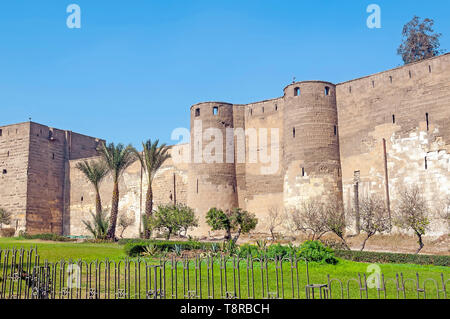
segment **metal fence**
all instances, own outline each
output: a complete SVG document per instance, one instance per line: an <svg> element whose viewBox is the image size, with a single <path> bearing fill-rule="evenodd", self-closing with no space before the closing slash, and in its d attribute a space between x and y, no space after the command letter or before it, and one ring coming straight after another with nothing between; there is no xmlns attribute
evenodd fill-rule
<svg viewBox="0 0 450 319"><path fill-rule="evenodd" d="M319 272L315 275L312 265L304 260L295 258L240 258L236 256L197 256L189 259L178 257L156 259L126 259L118 261L108 260L88 262L80 260L64 260L54 263L42 261L36 250L12 249L0 251L0 299L235 299L343 299L388 298L405 299L420 298L447 299L447 286L450 279L448 274L441 273L439 278L423 278L418 274L413 278L404 278L403 274L396 274L394 278L386 278L381 272L373 277L358 273L354 278L337 279Z"/></svg>

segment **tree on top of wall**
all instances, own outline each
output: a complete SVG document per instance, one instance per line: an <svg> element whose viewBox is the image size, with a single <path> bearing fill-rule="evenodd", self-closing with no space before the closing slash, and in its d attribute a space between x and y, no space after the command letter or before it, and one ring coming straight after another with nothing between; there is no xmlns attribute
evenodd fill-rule
<svg viewBox="0 0 450 319"><path fill-rule="evenodd" d="M102 159L98 161L90 161L92 162L84 161L76 164L76 168L82 172L87 179L94 187L96 194L96 214L100 214L102 211L102 206L99 188L101 181L105 178L108 173L108 168L106 164Z"/></svg>
<svg viewBox="0 0 450 319"><path fill-rule="evenodd" d="M136 154L139 159L143 169L147 173L148 181L148 185L146 194L145 213L146 219L150 218L153 212L153 194L152 183L155 176L157 172L161 167L166 160L170 158L170 154L168 152L170 148L166 144L162 144L158 146L160 140L156 140L152 143L151 139L146 141L142 143L143 147L143 151L142 154L136 152ZM151 234L149 228L146 228L145 233L145 238L150 238Z"/></svg>
<svg viewBox="0 0 450 319"><path fill-rule="evenodd" d="M408 64L430 58L441 54L439 37L441 37L441 33L435 33L433 28L435 20L426 18L421 21L421 17L414 16L412 20L405 24L402 31L403 40L397 51L397 54L402 56L404 64Z"/></svg>

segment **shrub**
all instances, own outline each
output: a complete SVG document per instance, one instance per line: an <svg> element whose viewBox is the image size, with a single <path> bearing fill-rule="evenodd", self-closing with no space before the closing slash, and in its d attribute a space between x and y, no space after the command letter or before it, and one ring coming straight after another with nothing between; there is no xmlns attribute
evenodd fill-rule
<svg viewBox="0 0 450 319"><path fill-rule="evenodd" d="M245 258L249 256L253 258L260 257L262 253L262 251L258 246L254 245L246 244L244 244L240 246L239 255L240 258Z"/></svg>
<svg viewBox="0 0 450 319"><path fill-rule="evenodd" d="M2 208L0 208L0 228L4 225L10 225L11 223L12 214L4 209Z"/></svg>
<svg viewBox="0 0 450 319"><path fill-rule="evenodd" d="M284 246L280 244L273 244L268 247L266 252L266 256L269 258L281 258L289 256L292 256L293 250L293 248L288 246Z"/></svg>
<svg viewBox="0 0 450 319"><path fill-rule="evenodd" d="M13 237L15 233L15 229L13 228L2 228L4 229L0 229L0 233L1 237Z"/></svg>
<svg viewBox="0 0 450 319"><path fill-rule="evenodd" d="M92 224L91 221L82 220L82 221L86 228L92 235L95 239L106 239L109 226L109 219L108 215L106 211L99 211L94 214L91 212L90 214L92 218Z"/></svg>
<svg viewBox="0 0 450 319"><path fill-rule="evenodd" d="M204 243L196 241L174 241L152 240L138 240L129 239L120 241L121 244L125 244L124 249L127 256L134 257L138 256L144 251L146 247L152 244L157 248L159 252L165 251L184 250L205 250L210 249L215 244L211 243Z"/></svg>
<svg viewBox="0 0 450 319"><path fill-rule="evenodd" d="M331 264L335 264L339 261L335 257L332 249L324 246L321 242L317 241L306 241L301 245L299 250L297 256L305 259L310 262L326 263Z"/></svg>
<svg viewBox="0 0 450 319"><path fill-rule="evenodd" d="M368 252L341 250L336 250L335 253L337 257L344 259L358 262L379 263L392 263L403 264L408 263L412 264L427 265L443 266L450 267L450 256L430 255L404 254L393 253L375 252Z"/></svg>

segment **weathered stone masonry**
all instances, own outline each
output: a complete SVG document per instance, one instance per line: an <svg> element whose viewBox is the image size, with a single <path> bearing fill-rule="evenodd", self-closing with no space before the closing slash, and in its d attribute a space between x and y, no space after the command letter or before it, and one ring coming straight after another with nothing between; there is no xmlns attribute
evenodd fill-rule
<svg viewBox="0 0 450 319"><path fill-rule="evenodd" d="M191 164L169 160L157 175L154 182L155 204L178 202L187 204L195 209L200 219L200 227L194 231L195 236L209 233L203 217L210 207L228 208L241 207L255 213L260 220L258 230L265 231L267 211L271 208L283 209L300 205L302 201L315 196L332 196L348 207L355 207L355 199L371 194L383 196L392 208L395 204L399 188L406 183L417 183L433 208L432 235L448 234L448 224L439 218L437 208L450 193L450 53L442 56L339 84L320 81L295 82L287 86L282 97L244 105L237 105L221 102L206 102L191 106L191 143L173 146L171 152L174 158L182 157L191 158ZM89 218L89 212L94 210L95 192L75 166L78 161L95 158L97 146L100 140L66 131L52 129L33 122L0 127L0 206L14 212L14 227L34 233L51 232L79 235L86 234L81 220ZM266 152L280 163L270 175L262 173L269 164L249 161L250 146L253 142L248 135L244 138L246 158L244 163L237 161L238 136L234 137L234 163L226 163L226 140L222 149L213 149L214 156L224 159L222 163L194 162L194 151L199 147L205 151L212 139L204 135L197 139L193 129L197 120L202 122L202 134L213 128L219 129L225 138L228 128L256 132L259 140L261 127L268 129L269 146L263 150L258 144L258 152ZM125 236L135 236L139 233L140 221L145 199L146 179L138 163L134 163L123 175L120 185L120 212L133 217L135 223L125 232ZM101 186L102 201L105 207L111 206L112 180L109 176ZM278 129L280 143L271 140L270 129Z"/></svg>

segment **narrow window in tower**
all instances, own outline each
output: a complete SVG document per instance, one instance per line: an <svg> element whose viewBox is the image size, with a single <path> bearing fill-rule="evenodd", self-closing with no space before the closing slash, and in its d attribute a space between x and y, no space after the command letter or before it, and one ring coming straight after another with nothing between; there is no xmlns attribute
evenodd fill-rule
<svg viewBox="0 0 450 319"><path fill-rule="evenodd" d="M299 87L296 87L294 90L294 96L300 96L301 92Z"/></svg>
<svg viewBox="0 0 450 319"><path fill-rule="evenodd" d="M337 127L338 126L334 125L334 134L336 137L337 133Z"/></svg>
<svg viewBox="0 0 450 319"><path fill-rule="evenodd" d="M199 183L197 178L196 183L196 192L198 195L199 191Z"/></svg>
<svg viewBox="0 0 450 319"><path fill-rule="evenodd" d="M427 131L429 131L429 115L430 114L426 113L426 119Z"/></svg>
<svg viewBox="0 0 450 319"><path fill-rule="evenodd" d="M296 134L295 130L295 126L293 129L293 138L295 138L295 132Z"/></svg>
<svg viewBox="0 0 450 319"><path fill-rule="evenodd" d="M352 88L353 87L349 86L349 93L352 93Z"/></svg>
<svg viewBox="0 0 450 319"><path fill-rule="evenodd" d="M392 118L392 123L395 124L396 118L395 120L395 116L393 113Z"/></svg>
<svg viewBox="0 0 450 319"><path fill-rule="evenodd" d="M2 136L2 129L0 129L0 136Z"/></svg>
<svg viewBox="0 0 450 319"><path fill-rule="evenodd" d="M330 89L327 85L325 88L325 96L328 96L330 92Z"/></svg>
<svg viewBox="0 0 450 319"><path fill-rule="evenodd" d="M432 69L430 64L428 67L429 69L429 73L432 73Z"/></svg>
<svg viewBox="0 0 450 319"><path fill-rule="evenodd" d="M388 78L390 79L390 83L393 83L393 77L391 76Z"/></svg>
<svg viewBox="0 0 450 319"><path fill-rule="evenodd" d="M262 113L264 113L264 107L262 107Z"/></svg>
<svg viewBox="0 0 450 319"><path fill-rule="evenodd" d="M410 70L409 73L409 78L412 78L412 74Z"/></svg>
<svg viewBox="0 0 450 319"><path fill-rule="evenodd" d="M84 197L82 195L81 200L82 203L84 201Z"/></svg>
<svg viewBox="0 0 450 319"><path fill-rule="evenodd" d="M250 110L250 115L254 114L253 113L253 110L251 108Z"/></svg>
<svg viewBox="0 0 450 319"><path fill-rule="evenodd" d="M196 108L195 111L195 115L196 117L200 116L200 108Z"/></svg>
<svg viewBox="0 0 450 319"><path fill-rule="evenodd" d="M302 167L302 177L306 176L305 175L305 169L306 168Z"/></svg>
<svg viewBox="0 0 450 319"><path fill-rule="evenodd" d="M218 107L216 106L214 107L213 108L213 115L218 115Z"/></svg>
<svg viewBox="0 0 450 319"><path fill-rule="evenodd" d="M279 110L278 109L278 107L276 103L275 105L275 111Z"/></svg>
<svg viewBox="0 0 450 319"><path fill-rule="evenodd" d="M374 89L375 85L375 81L372 81L372 86Z"/></svg>
<svg viewBox="0 0 450 319"><path fill-rule="evenodd" d="M425 157L424 162L425 166L425 170L429 169L428 168L428 162L427 157Z"/></svg>
<svg viewBox="0 0 450 319"><path fill-rule="evenodd" d="M55 154L53 152L52 154L52 158L54 161L55 158Z"/></svg>

